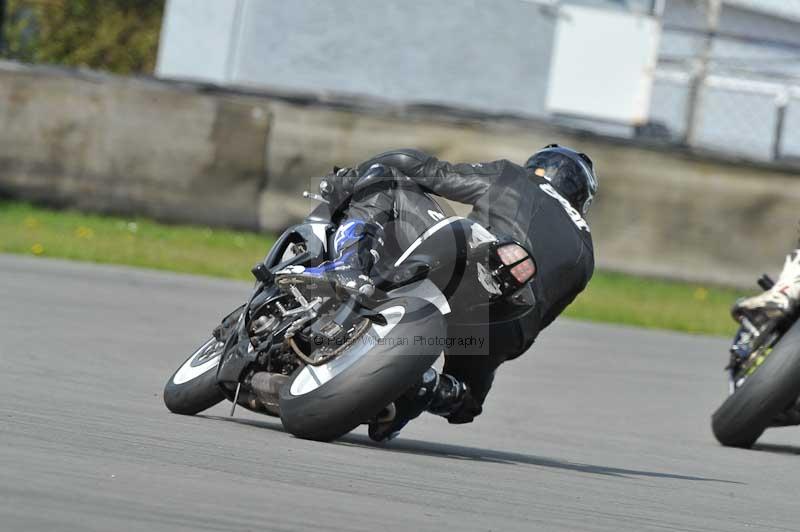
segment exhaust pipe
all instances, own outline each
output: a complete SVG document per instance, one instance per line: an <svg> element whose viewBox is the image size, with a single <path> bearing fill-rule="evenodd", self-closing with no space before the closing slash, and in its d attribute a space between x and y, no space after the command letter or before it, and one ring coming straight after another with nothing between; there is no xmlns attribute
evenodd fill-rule
<svg viewBox="0 0 800 532"><path fill-rule="evenodd" d="M250 384L253 391L267 412L275 416L279 416L279 394L282 387L290 382L290 376L265 372L258 372L253 375Z"/></svg>

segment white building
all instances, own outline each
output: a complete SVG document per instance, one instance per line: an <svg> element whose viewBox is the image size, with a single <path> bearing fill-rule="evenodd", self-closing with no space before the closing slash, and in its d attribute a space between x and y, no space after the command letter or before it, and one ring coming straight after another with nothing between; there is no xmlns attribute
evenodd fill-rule
<svg viewBox="0 0 800 532"><path fill-rule="evenodd" d="M631 126L554 115L548 107L548 91L553 75L553 51L562 7L576 4L645 16L656 11L661 28L657 71L645 115L663 128L649 128L679 141L685 134L690 81L707 42L706 0L446 0L335 0L167 0L157 72L161 77L199 80L221 84L317 93L329 92L362 95L403 102L421 102L552 119L626 137L636 134ZM698 100L695 142L700 147L729 151L751 158L771 159L779 134L781 155L800 157L800 95L787 88L800 81L800 0L724 0L708 57L707 83ZM602 99L603 87L621 75L619 66L631 60L628 56L611 58L606 78L596 71L575 83L589 94ZM783 128L777 133L777 104L788 100Z"/></svg>

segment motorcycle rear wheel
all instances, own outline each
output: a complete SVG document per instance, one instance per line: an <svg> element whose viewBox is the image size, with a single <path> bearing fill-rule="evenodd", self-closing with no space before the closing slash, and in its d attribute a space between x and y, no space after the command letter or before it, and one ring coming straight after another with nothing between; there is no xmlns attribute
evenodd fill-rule
<svg viewBox="0 0 800 532"><path fill-rule="evenodd" d="M442 353L442 347L436 343L418 339L443 338L446 332L445 320L436 307L423 300L415 298L397 298L374 309L385 316L390 324L386 326L372 325L367 335L375 342L365 348L368 339L360 339L331 362L319 367L303 366L294 374L291 382L282 388L280 395L280 415L285 430L299 438L320 441L330 441L340 437L376 416L386 406L415 384ZM394 324L392 316L402 315Z"/></svg>

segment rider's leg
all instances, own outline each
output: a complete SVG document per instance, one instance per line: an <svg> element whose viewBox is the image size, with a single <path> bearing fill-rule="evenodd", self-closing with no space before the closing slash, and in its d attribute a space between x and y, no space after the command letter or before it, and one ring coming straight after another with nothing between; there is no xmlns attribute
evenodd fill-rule
<svg viewBox="0 0 800 532"><path fill-rule="evenodd" d="M406 424L426 411L444 417L452 424L471 423L482 411L482 405L492 385L497 368L505 361L515 358L529 347L530 342L522 341L513 329L516 323L512 322L506 326L484 325L452 326L449 335L453 346L445 356L445 363L441 374L432 368L426 372L421 381L394 402L396 410L394 418L370 423L369 436L375 441L387 441L397 436Z"/></svg>
<svg viewBox="0 0 800 532"><path fill-rule="evenodd" d="M396 258L412 244L419 236L445 216L441 214L439 205L421 190L415 183L405 176L395 175L377 183L370 179L371 183L363 188L357 187L347 211L345 220L369 220L380 226L383 239L383 250L388 255Z"/></svg>
<svg viewBox="0 0 800 532"><path fill-rule="evenodd" d="M369 424L369 437L375 441L384 442L395 438L406 424L426 411L443 416L447 416L456 410L465 400L469 396L469 391L463 383L449 375L437 372L434 368L430 368L423 375L419 383L411 388L393 402L394 412L392 416L387 419L378 419Z"/></svg>
<svg viewBox="0 0 800 532"><path fill-rule="evenodd" d="M306 295L333 296L339 289L355 294L366 296L372 295L374 287L368 275L375 262L380 258L382 243L382 231L379 225L366 220L356 219L349 219L340 224L334 237L332 255L336 258L314 267L290 266L276 273L275 281L280 287L296 286L301 288Z"/></svg>
<svg viewBox="0 0 800 532"><path fill-rule="evenodd" d="M280 285L291 285L302 286L307 294L318 292L322 295L331 295L338 288L360 295L371 295L374 290L373 281L369 276L375 263L386 253L391 254L403 250L429 226L436 221L426 214L437 205L420 191L406 182L401 186L396 186L397 175L378 180L374 176L365 180L367 184L357 185L352 199L334 238L333 260L312 268L290 267L276 274L276 282Z"/></svg>
<svg viewBox="0 0 800 532"><path fill-rule="evenodd" d="M447 355L445 359L445 367L441 373L431 367L423 376L421 382L410 389L394 402L395 410L394 415L391 419L374 421L369 425L369 437L376 441L383 442L393 439L411 421L426 411L445 418L452 424L462 424L472 422L482 411L482 405L491 387L495 371L500 364L499 359L480 355Z"/></svg>
<svg viewBox="0 0 800 532"><path fill-rule="evenodd" d="M453 424L471 423L482 411L483 404L492 386L497 369L503 364L520 356L530 348L534 339L529 332L536 326L528 322L529 316L512 321L500 322L491 322L484 326L450 325L450 336L472 341L456 342L445 357L444 373L465 384L469 392L461 402L444 416ZM466 347L471 345L479 347Z"/></svg>
<svg viewBox="0 0 800 532"><path fill-rule="evenodd" d="M461 324L449 323L448 328L448 348L443 369L441 375L433 369L428 371L422 381L395 402L396 412L393 419L370 423L369 436L376 441L386 441L395 437L408 422L426 411L445 417L452 424L471 423L482 411L483 404L491 388L497 368L505 362L521 355L532 345L534 339L529 332L537 329L538 318L532 313L514 321L501 321L490 313L482 323Z"/></svg>
<svg viewBox="0 0 800 532"><path fill-rule="evenodd" d="M384 245L384 226L392 218L394 211L394 199L390 190L377 190L373 188L369 190L356 191L334 236L331 254L334 258L315 267L290 267L276 273L276 283L280 286L294 285L302 288L306 294L331 296L340 289L355 294L369 296L374 292L374 286L369 276L372 267L380 258Z"/></svg>
<svg viewBox="0 0 800 532"><path fill-rule="evenodd" d="M732 311L734 318L738 320L743 316L756 320L781 318L795 310L800 302L800 249L793 251L787 255L783 268L778 279L773 287L759 295L738 300L733 306Z"/></svg>

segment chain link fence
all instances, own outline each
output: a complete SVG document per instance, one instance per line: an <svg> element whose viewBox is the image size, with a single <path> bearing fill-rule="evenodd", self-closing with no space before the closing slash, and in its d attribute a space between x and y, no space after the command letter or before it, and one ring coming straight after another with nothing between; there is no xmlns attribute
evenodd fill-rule
<svg viewBox="0 0 800 532"><path fill-rule="evenodd" d="M800 0L662 0L653 6L662 21L662 36L651 106L649 131L687 145L751 159L773 161L800 160L800 25Z"/></svg>

